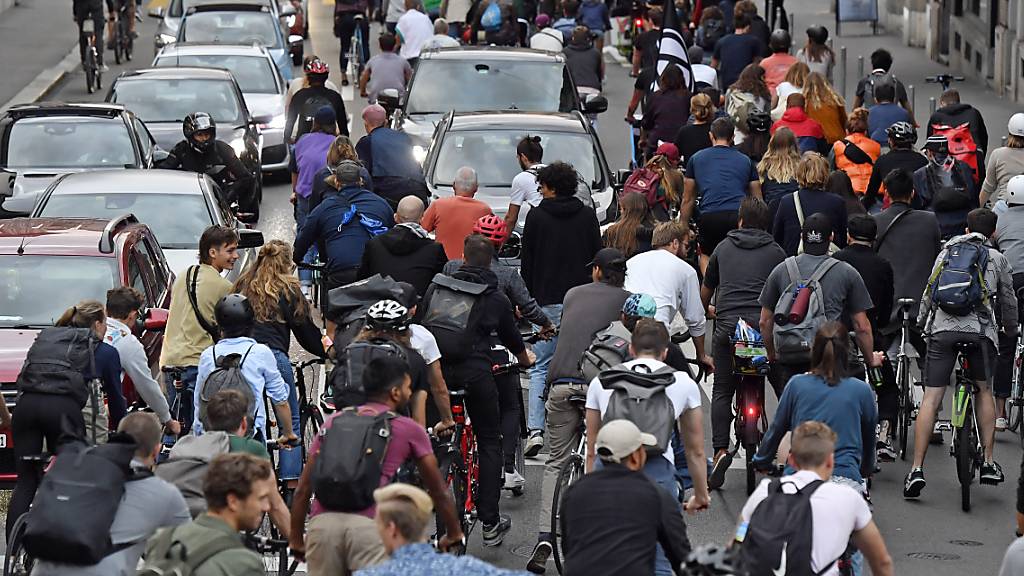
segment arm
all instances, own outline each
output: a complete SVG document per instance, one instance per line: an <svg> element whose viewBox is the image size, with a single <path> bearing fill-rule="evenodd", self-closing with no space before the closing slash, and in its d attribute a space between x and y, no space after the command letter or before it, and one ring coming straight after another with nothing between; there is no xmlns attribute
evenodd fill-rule
<svg viewBox="0 0 1024 576"><path fill-rule="evenodd" d="M338 92L331 91L328 96L336 113L337 122L339 134L347 136L349 135L347 111L342 97Z"/></svg>
<svg viewBox="0 0 1024 576"><path fill-rule="evenodd" d="M296 264L301 263L306 253L315 241L319 226L319 216L322 211L323 203L307 216L305 224L300 227L295 239L293 250L293 260Z"/></svg>
<svg viewBox="0 0 1024 576"><path fill-rule="evenodd" d="M306 98L305 89L301 89L293 96L287 111L285 127L284 132L286 143L294 143L295 141L292 136L294 132L294 126L299 112L303 105Z"/></svg>
<svg viewBox="0 0 1024 576"><path fill-rule="evenodd" d="M436 203L432 203L426 210L421 220L421 226L428 232L434 232L437 226L437 216Z"/></svg>
<svg viewBox="0 0 1024 576"><path fill-rule="evenodd" d="M861 473L865 478L873 476L875 469L877 434L878 414L875 402L875 395L868 391L861 396L861 436L862 440Z"/></svg>
<svg viewBox="0 0 1024 576"><path fill-rule="evenodd" d="M864 310L851 315L851 317L858 346L863 356L868 367L876 367L873 352L873 339L871 325Z"/></svg>
<svg viewBox="0 0 1024 576"><path fill-rule="evenodd" d="M585 412L586 428L586 454L585 471L588 473L593 471L594 465L596 458L596 437L601 427L602 423L601 415L599 410L591 408L587 408Z"/></svg>
<svg viewBox="0 0 1024 576"><path fill-rule="evenodd" d="M875 523L871 521L866 527L853 533L851 538L854 544L863 554L868 561L872 574L876 576L892 576L894 572L892 559L889 554L882 536Z"/></svg>
<svg viewBox="0 0 1024 576"><path fill-rule="evenodd" d="M1008 264L1004 258L999 261L1004 263L997 268L998 278L999 304L1001 308L1001 316L1004 332L1010 336L1015 336L1018 332L1018 322L1017 324L1019 303L1014 292L1012 278Z"/></svg>
<svg viewBox="0 0 1024 576"><path fill-rule="evenodd" d="M524 318L536 325L542 327L546 327L553 324L530 293L526 286L524 281L518 271L513 270L513 273L508 276L509 281L507 294L513 305L517 307Z"/></svg>
<svg viewBox="0 0 1024 576"><path fill-rule="evenodd" d="M625 118L628 121L632 121L636 110L637 109L642 98L643 93L639 90L634 89L629 103L627 107Z"/></svg>
<svg viewBox="0 0 1024 576"><path fill-rule="evenodd" d="M686 459L693 482L694 488L694 493L685 506L686 511L691 513L709 508L710 502L707 480L707 468L704 445L703 413L701 407L697 406L683 412L679 419L678 424L686 451Z"/></svg>
<svg viewBox="0 0 1024 576"><path fill-rule="evenodd" d="M225 163L225 165L237 182L246 182L251 180L252 176L238 158L233 148L226 143L221 142L223 145L219 147L222 159Z"/></svg>
<svg viewBox="0 0 1024 576"><path fill-rule="evenodd" d="M290 389L277 368L276 359L268 347L262 351L264 356L261 372L261 377L263 378L265 391L272 401L274 411L278 422L292 423L292 416L289 401ZM297 438L293 430L290 426L280 426L281 436L278 443L294 442Z"/></svg>
<svg viewBox="0 0 1024 576"><path fill-rule="evenodd" d="M304 350L320 358L326 357L326 352L321 338L321 334L320 330L313 321L311 315L310 310L307 308L305 315L301 317L295 314L289 301L289 311L291 314L288 321L296 340Z"/></svg>
<svg viewBox="0 0 1024 576"><path fill-rule="evenodd" d="M697 185L695 179L688 177L684 179L684 188L683 201L680 214L680 220L685 223L690 221L695 207Z"/></svg>
<svg viewBox="0 0 1024 576"><path fill-rule="evenodd" d="M428 394L425 390L417 390L413 392L412 397L409 403L411 416L421 427L425 428L427 427L426 416L426 398Z"/></svg>
<svg viewBox="0 0 1024 576"><path fill-rule="evenodd" d="M510 230L514 229L518 221L519 214L521 209L521 204L512 204L511 202L505 216L505 224Z"/></svg>
<svg viewBox="0 0 1024 576"><path fill-rule="evenodd" d="M987 159L986 164L986 172L979 196L979 205L984 207L987 203L989 198L996 190L996 182L999 176L994 172L995 164L993 161L993 155L990 154Z"/></svg>
<svg viewBox="0 0 1024 576"><path fill-rule="evenodd" d="M126 402L121 389L121 369L119 356L116 350L111 346L110 350L113 354L113 359L101 368L101 376L103 387L107 397L107 406L109 413L109 426L111 430L115 430L119 422L126 415ZM100 408L102 411L102 400Z"/></svg>
<svg viewBox="0 0 1024 576"><path fill-rule="evenodd" d="M876 202L883 177L880 170L876 167L872 172L867 189L862 199L862 203L867 207L871 206Z"/></svg>
<svg viewBox="0 0 1024 576"><path fill-rule="evenodd" d="M759 322L759 328L762 335L769 361L775 361L773 334L774 324L774 314L773 310L766 307L762 307Z"/></svg>
<svg viewBox="0 0 1024 576"><path fill-rule="evenodd" d="M371 69L369 66L366 66L360 76L358 86L360 94L363 98L368 96L367 90L367 86L370 79Z"/></svg>
<svg viewBox="0 0 1024 576"><path fill-rule="evenodd" d="M891 265L882 266L883 283L887 289L880 297L878 302L875 302L875 309L878 326L874 327L879 331L888 324L890 317L892 319L894 286L894 274Z"/></svg>
<svg viewBox="0 0 1024 576"><path fill-rule="evenodd" d="M710 301L713 296L715 291L719 284L718 263L718 259L717 254L712 253L707 265L704 276L703 283L700 290L700 295L703 306L706 312L709 312Z"/></svg>
<svg viewBox="0 0 1024 576"><path fill-rule="evenodd" d="M311 451L308 457L307 465L303 469L293 496L290 519L289 547L296 558L300 560L305 560L305 547L304 536L306 520L312 496L311 475L316 463L317 453Z"/></svg>
<svg viewBox="0 0 1024 576"><path fill-rule="evenodd" d="M449 393L443 375L440 361L436 361L428 365L428 378L434 402L442 419L439 431L447 428L454 424L451 410Z"/></svg>
<svg viewBox="0 0 1024 576"><path fill-rule="evenodd" d="M139 394L146 403L157 415L162 425L166 425L172 420L167 401L160 386L153 377L142 345L133 335L125 338L125 344L120 352L121 367L124 372L132 381Z"/></svg>
<svg viewBox="0 0 1024 576"><path fill-rule="evenodd" d="M445 549L450 543L462 541L463 535L461 526L456 515L452 498L442 479L436 457L432 454L428 454L417 460L417 467L426 489L430 495L435 509L446 526L446 536L442 538L440 548Z"/></svg>

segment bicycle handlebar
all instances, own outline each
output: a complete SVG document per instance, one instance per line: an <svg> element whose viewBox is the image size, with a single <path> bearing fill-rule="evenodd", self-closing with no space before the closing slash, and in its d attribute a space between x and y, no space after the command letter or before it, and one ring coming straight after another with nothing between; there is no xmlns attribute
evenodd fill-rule
<svg viewBox="0 0 1024 576"><path fill-rule="evenodd" d="M925 77L926 83L939 83L948 84L953 81L960 82L965 81L965 77L961 76L956 76L948 74L940 74L938 75Z"/></svg>
<svg viewBox="0 0 1024 576"><path fill-rule="evenodd" d="M251 549L262 554L277 552L288 549L288 540L276 539L266 536L255 534L246 534L245 538Z"/></svg>
<svg viewBox="0 0 1024 576"><path fill-rule="evenodd" d="M325 271L327 266L325 262L311 263L301 262L296 265L298 269L318 271Z"/></svg>
<svg viewBox="0 0 1024 576"><path fill-rule="evenodd" d="M303 370L314 365L318 364L323 365L327 361L323 358L312 358L312 359L300 362L291 362L293 369L297 371Z"/></svg>
<svg viewBox="0 0 1024 576"><path fill-rule="evenodd" d="M287 448L279 444L277 440L266 440L265 442L267 450L269 451L285 449L297 448L301 446L301 439L297 438L296 439L286 444Z"/></svg>

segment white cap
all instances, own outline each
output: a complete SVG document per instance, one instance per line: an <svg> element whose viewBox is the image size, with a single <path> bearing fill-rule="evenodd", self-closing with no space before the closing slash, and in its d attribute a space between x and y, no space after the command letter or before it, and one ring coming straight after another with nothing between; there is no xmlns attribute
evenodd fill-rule
<svg viewBox="0 0 1024 576"><path fill-rule="evenodd" d="M1006 188L1005 199L1008 206L1024 205L1024 175L1018 175L1011 178L1008 183Z"/></svg>
<svg viewBox="0 0 1024 576"><path fill-rule="evenodd" d="M1008 133L1013 136L1024 137L1024 113L1015 113L1010 118L1008 124Z"/></svg>
<svg viewBox="0 0 1024 576"><path fill-rule="evenodd" d="M597 436L596 443L596 451L601 460L619 463L642 446L657 446L657 440L653 435L641 432L633 422L623 419L619 419L603 424Z"/></svg>

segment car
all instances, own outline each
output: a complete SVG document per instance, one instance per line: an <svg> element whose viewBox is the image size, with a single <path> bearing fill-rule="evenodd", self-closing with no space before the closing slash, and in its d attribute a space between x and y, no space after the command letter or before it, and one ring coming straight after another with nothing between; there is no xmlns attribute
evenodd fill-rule
<svg viewBox="0 0 1024 576"><path fill-rule="evenodd" d="M206 43L233 43L258 44L267 48L285 80L290 81L293 77L292 64L302 64L303 41L300 35L288 36L282 29L283 24L268 7L249 4L219 4L203 4L191 7L187 10L178 31L177 42Z"/></svg>
<svg viewBox="0 0 1024 576"><path fill-rule="evenodd" d="M57 101L13 106L0 117L0 169L16 175L0 210L0 217L25 216L30 212L36 196L61 174L107 168L149 168L168 155L159 147L142 120L120 104L68 104Z"/></svg>
<svg viewBox="0 0 1024 576"><path fill-rule="evenodd" d="M230 71L239 85L248 109L259 126L262 136L261 164L264 171L276 171L287 170L289 162L289 149L284 140L286 85L266 48L251 45L207 44L176 43L164 47L157 55L152 64L156 68L188 66L221 67Z"/></svg>
<svg viewBox="0 0 1024 576"><path fill-rule="evenodd" d="M563 54L526 49L488 46L432 49L421 54L408 88L406 97L402 98L392 119L392 128L404 131L412 138L417 159L422 161L437 122L449 111L460 113L510 110L549 113L555 112L570 113L577 110L594 115L607 109L607 100L601 96L589 96L586 103L581 102Z"/></svg>
<svg viewBox="0 0 1024 576"><path fill-rule="evenodd" d="M452 184L457 170L464 165L477 170L479 186L476 198L489 204L495 214L502 216L508 211L512 179L522 171L517 159L516 146L525 135L540 136L545 162L562 161L572 164L580 176L579 197L594 208L601 223L614 219L617 182L610 169L596 133L589 121L579 110L571 113L536 113L516 112L464 113L450 112L439 122L423 164L425 181L433 199L454 195ZM520 213L515 233L520 233L529 208L525 205Z"/></svg>
<svg viewBox="0 0 1024 576"><path fill-rule="evenodd" d="M120 214L131 213L153 231L171 269L180 277L187 267L198 263L199 238L207 227L215 224L235 228L245 240L239 243L246 246L239 250L240 257L233 270L225 271L224 276L233 282L248 265L256 260L256 247L262 245L262 234L241 224L223 198L216 183L206 174L161 170L126 170L122 171L101 171L67 175L56 180L40 197L31 215L37 218L81 217L111 219Z"/></svg>
<svg viewBox="0 0 1024 576"><path fill-rule="evenodd" d="M162 148L170 150L183 139L182 121L188 114L199 111L209 113L217 124L217 138L230 144L240 160L253 177L253 189L239 198L239 204L247 222L258 221L262 199L261 138L256 120L250 115L241 90L230 72L223 69L192 67L163 68L149 68L121 73L111 85L107 101L124 104L141 118Z"/></svg>
<svg viewBox="0 0 1024 576"><path fill-rule="evenodd" d="M0 329L0 390L7 405L16 411L17 391L16 382L29 348L42 328L52 326L65 309L83 299L95 299L105 303L107 290L121 286L134 286L143 293L148 311L143 330L137 333L145 349L152 369L157 371L174 276L152 231L132 216L125 214L112 219L58 218L16 218L0 221ZM12 438L7 430L0 430L0 487L9 489L17 480ZM134 389L127 380L123 390L130 403L136 400Z"/></svg>

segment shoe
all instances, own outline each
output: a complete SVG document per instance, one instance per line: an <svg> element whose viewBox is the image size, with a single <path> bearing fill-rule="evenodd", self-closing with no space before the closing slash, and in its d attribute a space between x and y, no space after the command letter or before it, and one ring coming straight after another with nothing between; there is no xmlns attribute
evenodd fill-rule
<svg viewBox="0 0 1024 576"><path fill-rule="evenodd" d="M910 471L906 477L903 495L905 499L910 499L919 497L926 484L922 468L915 468Z"/></svg>
<svg viewBox="0 0 1024 576"><path fill-rule="evenodd" d="M346 74L343 74L341 80L342 86L349 86L350 82Z"/></svg>
<svg viewBox="0 0 1024 576"><path fill-rule="evenodd" d="M504 482L503 489L510 490L521 489L525 487L525 479L518 471L514 470L511 472L505 472L504 477Z"/></svg>
<svg viewBox="0 0 1024 576"><path fill-rule="evenodd" d="M733 461L733 453L728 451L723 451L718 454L711 472L708 478L708 488L711 490L719 490L724 484L726 473Z"/></svg>
<svg viewBox="0 0 1024 576"><path fill-rule="evenodd" d="M532 458L536 457L544 446L544 441L543 434L540 430L531 431L531 432L524 448L524 457L528 458Z"/></svg>
<svg viewBox="0 0 1024 576"><path fill-rule="evenodd" d="M491 525L483 525L483 545L489 547L499 546L503 541L505 534L510 531L512 525L511 520L507 515L500 515L498 523Z"/></svg>
<svg viewBox="0 0 1024 576"><path fill-rule="evenodd" d="M998 417L995 422L995 431L1002 432L1006 430L1008 426L1008 420L1004 417Z"/></svg>
<svg viewBox="0 0 1024 576"><path fill-rule="evenodd" d="M1005 478L1002 470L998 463L994 462L991 462L982 464L981 469L980 483L987 485L997 485L1003 482Z"/></svg>
<svg viewBox="0 0 1024 576"><path fill-rule="evenodd" d="M892 444L891 440L879 440L876 445L876 452L878 460L884 462L892 462L896 460L897 454L895 449Z"/></svg>
<svg viewBox="0 0 1024 576"><path fill-rule="evenodd" d="M540 540L536 545L526 567L527 571L536 574L544 574L546 570L546 564L548 560L553 552L553 546L548 540Z"/></svg>
<svg viewBox="0 0 1024 576"><path fill-rule="evenodd" d="M99 69L102 72L107 72L109 71L109 67L104 63L105 64L100 64Z"/></svg>

